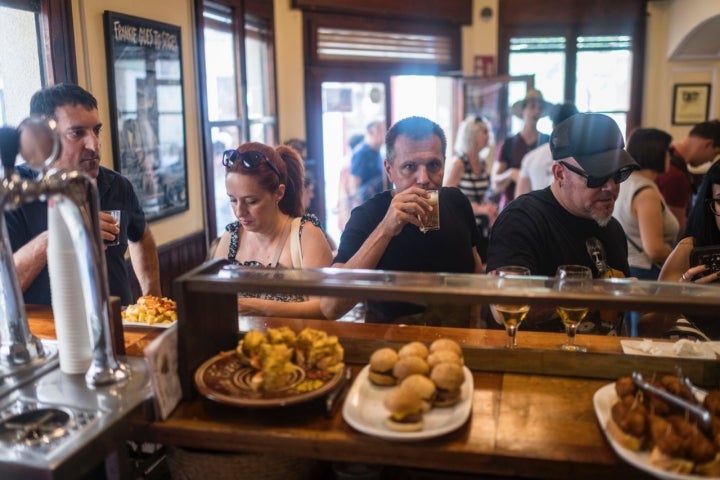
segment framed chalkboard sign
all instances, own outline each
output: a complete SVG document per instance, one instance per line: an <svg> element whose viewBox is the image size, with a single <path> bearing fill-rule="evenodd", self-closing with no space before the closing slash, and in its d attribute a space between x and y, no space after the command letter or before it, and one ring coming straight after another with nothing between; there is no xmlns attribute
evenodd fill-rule
<svg viewBox="0 0 720 480"><path fill-rule="evenodd" d="M148 221L159 219L188 209L186 152L180 27L112 12L105 11L105 25L112 135L115 169L132 182Z"/></svg>

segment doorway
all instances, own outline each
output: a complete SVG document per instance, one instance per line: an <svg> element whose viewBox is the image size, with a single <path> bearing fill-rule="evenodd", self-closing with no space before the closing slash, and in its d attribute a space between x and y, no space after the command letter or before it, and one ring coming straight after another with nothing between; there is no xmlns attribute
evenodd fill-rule
<svg viewBox="0 0 720 480"><path fill-rule="evenodd" d="M323 170L323 182L318 184L325 186L324 197L325 224L327 233L339 244L340 237L351 210L357 203L354 199L350 179L350 163L354 142L363 138L368 124L378 119L384 120L388 128L396 121L412 115L424 116L438 123L447 134L449 147L446 155L451 159L454 111L453 92L454 78L425 75L403 75L390 77L390 89L389 96L385 83L372 81L322 81L321 86L321 106L322 116L321 127ZM384 159L384 146L380 153Z"/></svg>

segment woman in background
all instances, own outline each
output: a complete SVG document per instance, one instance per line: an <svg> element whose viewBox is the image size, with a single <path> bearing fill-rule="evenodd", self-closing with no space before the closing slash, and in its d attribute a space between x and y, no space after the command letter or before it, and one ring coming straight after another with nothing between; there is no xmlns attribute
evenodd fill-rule
<svg viewBox="0 0 720 480"><path fill-rule="evenodd" d="M295 150L286 146L280 146L274 149L261 143L245 143L236 149L224 152L222 162L226 169L226 189L236 221L228 225L218 244L214 257L223 258L242 266L260 268L320 268L329 266L333 260L331 250L315 216L304 214L303 198L304 172L302 160ZM298 318L322 318L318 298L284 294L241 294L238 300L239 315L280 316Z"/></svg>
<svg viewBox="0 0 720 480"><path fill-rule="evenodd" d="M620 191L616 201L613 214L621 224L626 233L628 245L628 260L631 275L639 279L650 280L657 280L661 268L677 240L679 229L677 220L666 204L655 182L656 177L667 170L670 159L669 148L672 138L667 132L652 128L640 128L631 133L627 145L626 150L640 166L640 170L634 171L627 180L620 185Z"/></svg>
<svg viewBox="0 0 720 480"><path fill-rule="evenodd" d="M470 200L477 224L481 234L480 255L484 262L486 258L487 245L490 228L498 213L497 205L486 200L486 194L490 186L490 175L492 159L494 154L494 143L491 126L488 120L471 114L459 126L454 147L456 156L445 179L445 186L458 187L465 196Z"/></svg>

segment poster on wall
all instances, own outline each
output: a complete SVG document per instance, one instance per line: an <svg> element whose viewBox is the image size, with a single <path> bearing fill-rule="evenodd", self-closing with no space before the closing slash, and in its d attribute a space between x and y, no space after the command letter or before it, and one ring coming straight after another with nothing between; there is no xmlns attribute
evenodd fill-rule
<svg viewBox="0 0 720 480"><path fill-rule="evenodd" d="M675 84L673 95L672 123L675 125L694 125L708 120L708 116L710 97L710 84Z"/></svg>
<svg viewBox="0 0 720 480"><path fill-rule="evenodd" d="M115 169L131 182L149 221L165 217L188 209L187 177L180 27L108 11L104 11L105 32L114 163Z"/></svg>

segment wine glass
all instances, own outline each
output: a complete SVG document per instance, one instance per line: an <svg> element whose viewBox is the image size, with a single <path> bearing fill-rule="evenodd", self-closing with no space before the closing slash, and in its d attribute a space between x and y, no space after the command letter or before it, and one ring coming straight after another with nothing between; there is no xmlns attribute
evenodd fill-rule
<svg viewBox="0 0 720 480"><path fill-rule="evenodd" d="M526 317L529 311L529 305L523 305L503 304L491 304L490 309L494 318L498 323L502 323L505 327L507 334L506 348L512 349L517 348L517 330L522 322ZM504 266L498 268L489 273L499 277L497 285L501 289L507 277L530 276L530 270L522 266Z"/></svg>
<svg viewBox="0 0 720 480"><path fill-rule="evenodd" d="M564 292L568 292L569 294L587 291L591 288L592 282L592 271L588 267L581 265L562 265L557 268L556 275L556 290ZM567 341L559 346L559 350L579 352L584 352L588 350L581 346L575 345L575 338L578 325L583 321L590 309L586 307L568 306L558 306L556 310L565 327L567 337Z"/></svg>

